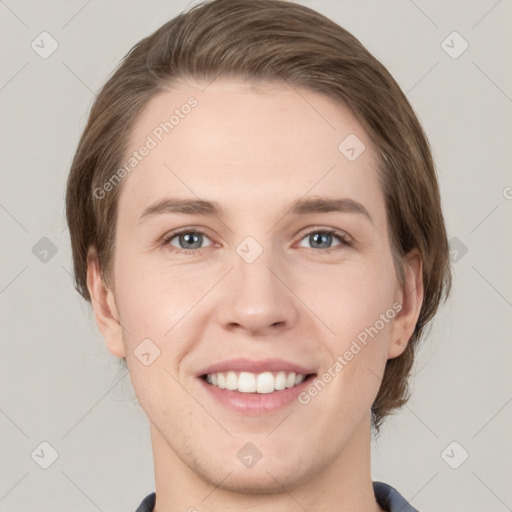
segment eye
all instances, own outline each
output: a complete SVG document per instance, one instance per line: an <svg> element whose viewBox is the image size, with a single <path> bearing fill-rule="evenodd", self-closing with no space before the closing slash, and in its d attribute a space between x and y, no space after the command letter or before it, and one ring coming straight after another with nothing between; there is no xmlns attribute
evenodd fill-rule
<svg viewBox="0 0 512 512"><path fill-rule="evenodd" d="M311 248L316 249L321 249L325 252L328 252L338 246L352 246L352 242L346 234L333 228L325 228L315 227L301 239L300 247L304 247L301 241L306 240L309 242ZM338 239L338 243L333 246L332 241Z"/></svg>
<svg viewBox="0 0 512 512"><path fill-rule="evenodd" d="M195 254L199 253L201 249L212 245L210 239L204 232L190 229L184 229L178 232L174 232L165 237L162 243L170 252L176 253ZM209 242L206 246L202 246L205 240Z"/></svg>
<svg viewBox="0 0 512 512"><path fill-rule="evenodd" d="M162 241L162 245L168 250L173 253L180 254L197 255L205 248L213 245L212 241L206 233L200 230L188 228L184 228L178 231L175 231L167 235ZM347 246L352 247L353 243L349 236L344 233L333 228L327 228L315 227L308 232L301 240L300 247L309 247L302 242L305 240L309 243L311 249L319 249L323 252L329 253L340 246ZM333 245L333 240L338 242Z"/></svg>

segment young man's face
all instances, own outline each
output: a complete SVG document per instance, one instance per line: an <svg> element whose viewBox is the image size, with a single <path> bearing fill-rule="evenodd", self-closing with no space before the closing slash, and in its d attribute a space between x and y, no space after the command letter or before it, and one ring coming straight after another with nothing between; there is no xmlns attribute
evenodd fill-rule
<svg viewBox="0 0 512 512"><path fill-rule="evenodd" d="M311 479L349 453L347 447L368 440L371 406L377 394L387 359L401 354L414 327L418 304L408 305L417 292L407 294L397 281L388 238L384 198L379 185L371 140L351 114L317 93L280 86L254 89L246 83L218 79L207 87L188 84L153 98L136 121L127 158L137 150L142 161L123 179L118 209L113 270L113 289L107 292L103 309L98 291L94 302L100 328L112 353L127 360L136 395L151 423L154 448L161 464L181 472L190 470L212 484L235 490L282 489ZM298 386L271 392L247 393L215 387L201 378L210 366L241 358L249 361L282 360L252 370L250 366L232 366L235 376L248 369L243 381L250 387L253 377L258 385L283 387L282 378L257 377L268 369L276 377L281 368L291 385L287 364L301 366L306 374L317 374ZM169 200L214 202L221 209L217 212L174 212L170 207L152 208ZM293 212L294 201L338 200L339 210L316 212L314 208ZM96 267L90 264L89 284L99 290ZM160 126L174 114L172 128ZM184 107L191 96L197 100L196 106Z"/></svg>

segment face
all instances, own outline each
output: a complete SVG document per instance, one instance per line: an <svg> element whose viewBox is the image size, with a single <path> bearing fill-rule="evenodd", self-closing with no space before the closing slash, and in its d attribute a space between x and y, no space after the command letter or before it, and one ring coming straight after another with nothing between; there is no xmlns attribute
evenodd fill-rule
<svg viewBox="0 0 512 512"><path fill-rule="evenodd" d="M219 473L231 475L222 485L233 490L280 489L310 479L340 458L345 447L363 431L368 432L370 408L376 396L387 359L400 354L414 324L403 306L406 294L396 279L389 242L384 199L377 176L377 162L371 140L348 110L313 92L281 86L256 87L247 83L219 79L209 85L187 83L153 98L138 118L130 138L130 155L137 150L141 160L123 179L119 201L113 268L113 289L105 291L105 308L96 307L98 322L112 354L126 358L138 400L150 420L154 444L172 465L190 468L208 482L218 486ZM231 387L243 370L248 391L254 383L260 391L246 393L218 387L223 378L216 374L217 387L201 377L224 368L235 373L226 379ZM296 386L291 371L295 368L309 377ZM91 289L99 287L93 264L88 275ZM289 386L270 393L266 385L282 388L281 369ZM164 124L175 113L171 128ZM394 343L401 337L402 349Z"/></svg>

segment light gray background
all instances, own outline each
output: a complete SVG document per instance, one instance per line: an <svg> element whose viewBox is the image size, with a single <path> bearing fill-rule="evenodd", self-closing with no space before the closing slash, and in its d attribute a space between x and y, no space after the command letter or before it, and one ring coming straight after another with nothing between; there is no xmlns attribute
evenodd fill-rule
<svg viewBox="0 0 512 512"><path fill-rule="evenodd" d="M64 186L73 155L95 93L131 46L189 5L190 1L34 1L0 0L2 64L0 74L1 142L0 220L2 232L2 261L0 279L0 316L2 323L0 370L0 511L132 511L155 486L147 420L134 398L132 386L104 345L89 308L72 288L70 248L63 207ZM458 238L453 295L438 317L416 363L410 404L388 421L377 444L373 444L373 478L393 485L422 512L512 511L511 466L512 387L510 338L512 303L512 199L511 151L512 72L511 1L367 1L304 0L304 4L326 14L355 35L388 67L409 98L429 136L437 163L449 236ZM30 46L42 31L48 31L60 46L48 59L42 59ZM455 30L469 43L469 48L455 60L446 53L440 43ZM30 455L46 440L59 454L49 469L42 469ZM49 237L58 251L44 263L31 250L42 237ZM461 462L465 450L470 456L457 470L449 467ZM460 43L447 41L456 51Z"/></svg>

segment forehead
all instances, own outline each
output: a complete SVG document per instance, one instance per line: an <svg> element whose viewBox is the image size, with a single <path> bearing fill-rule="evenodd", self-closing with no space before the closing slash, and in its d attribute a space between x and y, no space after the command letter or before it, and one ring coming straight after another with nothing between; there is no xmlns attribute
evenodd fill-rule
<svg viewBox="0 0 512 512"><path fill-rule="evenodd" d="M124 180L120 201L120 212L124 204L130 204L130 212L140 211L148 204L164 196L208 197L226 205L237 205L248 210L291 201L306 194L331 195L335 189L339 194L379 205L382 199L377 179L375 154L369 136L347 108L335 104L325 95L286 85L250 83L217 78L212 84L184 83L151 99L136 120L129 138L129 149L126 159L145 146L150 148L140 160Z"/></svg>

